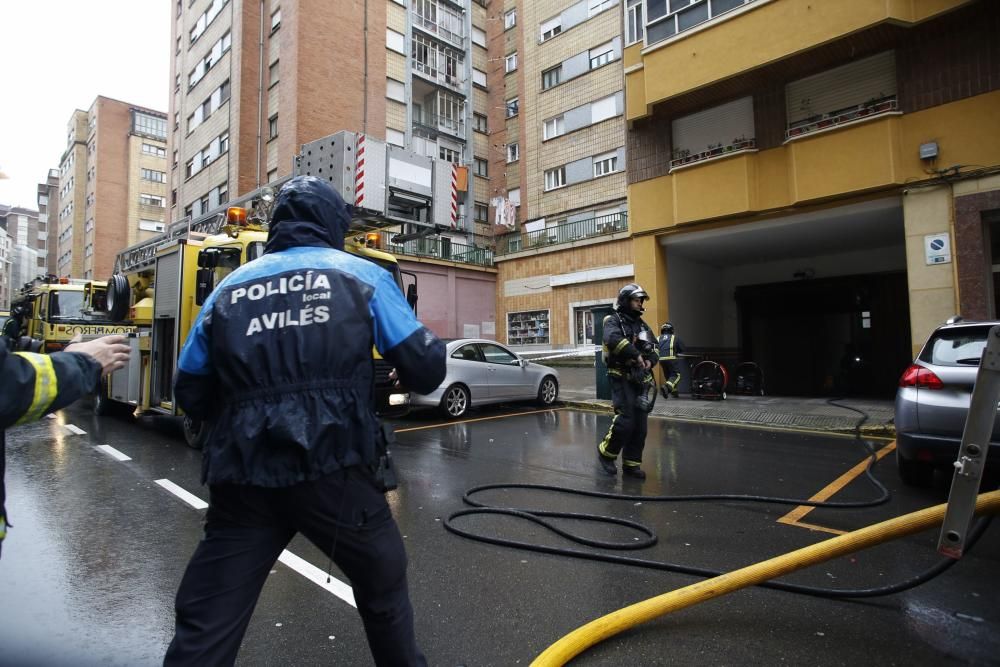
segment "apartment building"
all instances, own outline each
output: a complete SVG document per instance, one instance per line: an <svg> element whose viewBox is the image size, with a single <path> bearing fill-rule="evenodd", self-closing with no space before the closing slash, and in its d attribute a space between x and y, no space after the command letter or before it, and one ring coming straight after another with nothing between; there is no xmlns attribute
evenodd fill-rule
<svg viewBox="0 0 1000 667"><path fill-rule="evenodd" d="M59 245L55 242L49 242L48 236L50 211L56 216L58 215L59 179L59 169L53 168L48 171L46 182L37 184L36 193L36 201L38 208L40 231L46 231L46 249L45 260L48 274L48 267L56 267L58 256L57 251Z"/></svg>
<svg viewBox="0 0 1000 667"><path fill-rule="evenodd" d="M488 184L476 156L486 155L487 65L485 2L469 0L370 0L366 2L324 2L317 0L177 0L172 32L172 92L169 114L169 210L172 221L205 213L231 198L292 175L294 160L302 145L346 129L417 153L461 165L456 228L390 250L419 257L422 293L435 297L421 301L421 318L437 332L455 337L474 325L479 331L492 329L494 272L491 265L490 228L485 206L476 209L474 202L488 202ZM426 202L399 200L393 203L401 216L414 215Z"/></svg>
<svg viewBox="0 0 1000 667"><path fill-rule="evenodd" d="M1000 27L1000 4L985 0L948 0L878 3L865 0L626 0L624 69L628 149L628 200L636 278L651 292L655 321L672 320L685 341L728 363L751 360L761 364L769 391L779 394L816 395L845 392L892 396L899 374L934 327L956 314L972 319L997 317L1000 251L1000 63L994 43Z"/></svg>
<svg viewBox="0 0 1000 667"><path fill-rule="evenodd" d="M620 0L508 0L489 3L488 11L491 112L488 164L492 179L488 211L496 233L498 339L520 347L569 347L593 343L595 310L610 308L621 286L632 279L634 272L626 202L622 6Z"/></svg>
<svg viewBox="0 0 1000 667"><path fill-rule="evenodd" d="M10 237L7 233L5 226L0 225L0 310L9 310L11 299L11 250L12 246Z"/></svg>
<svg viewBox="0 0 1000 667"><path fill-rule="evenodd" d="M59 176L57 227L52 230L56 234L57 256L53 273L60 276L102 280L111 275L116 255L121 249L150 237L164 229L167 203L166 117L164 113L98 95L87 111L74 110L67 125L67 145L60 161Z"/></svg>
<svg viewBox="0 0 1000 667"><path fill-rule="evenodd" d="M11 207L0 204L0 226L6 230L6 237L3 264L8 306L10 299L23 285L36 277L47 273L46 256L47 234L47 223L41 222L38 211L21 207Z"/></svg>

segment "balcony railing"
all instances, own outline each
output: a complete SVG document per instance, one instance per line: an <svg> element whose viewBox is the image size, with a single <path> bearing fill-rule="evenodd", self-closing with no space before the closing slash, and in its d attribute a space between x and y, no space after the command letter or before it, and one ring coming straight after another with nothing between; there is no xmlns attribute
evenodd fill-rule
<svg viewBox="0 0 1000 667"><path fill-rule="evenodd" d="M462 138L465 138L465 124L463 120L427 113L418 115L414 114L413 120L415 127L435 131L444 131Z"/></svg>
<svg viewBox="0 0 1000 667"><path fill-rule="evenodd" d="M874 99L864 103L827 113L819 114L790 124L786 131L786 139L845 124L857 120L898 111L898 104L896 96L892 95L878 99Z"/></svg>
<svg viewBox="0 0 1000 667"><path fill-rule="evenodd" d="M496 244L496 255L500 256L520 252L526 250L614 234L628 230L627 213L621 212L579 221L560 224L529 232L512 232L498 237Z"/></svg>
<svg viewBox="0 0 1000 667"><path fill-rule="evenodd" d="M381 248L387 252L397 255L438 259L487 267L493 267L494 250L485 247L473 246L453 242L448 239L426 238L412 240L401 243L393 243L392 238L396 236L397 232L384 232L380 233Z"/></svg>
<svg viewBox="0 0 1000 667"><path fill-rule="evenodd" d="M411 56L411 65L413 70L425 78L440 85L459 92L463 91L465 81L464 77L454 74L449 74L446 70L431 63L424 62L417 58Z"/></svg>
<svg viewBox="0 0 1000 667"><path fill-rule="evenodd" d="M678 149L673 151L670 167L673 168L737 152L755 149L756 145L755 138L738 137L726 146L721 143L711 145L704 151L693 153L685 149Z"/></svg>

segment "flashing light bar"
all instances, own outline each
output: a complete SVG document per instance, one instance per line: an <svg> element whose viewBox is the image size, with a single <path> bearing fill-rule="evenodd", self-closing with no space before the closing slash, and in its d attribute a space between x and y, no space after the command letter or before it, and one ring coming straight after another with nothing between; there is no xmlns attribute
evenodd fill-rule
<svg viewBox="0 0 1000 667"><path fill-rule="evenodd" d="M227 223L230 224L242 226L246 226L247 222L247 211L245 208L233 206L227 208Z"/></svg>

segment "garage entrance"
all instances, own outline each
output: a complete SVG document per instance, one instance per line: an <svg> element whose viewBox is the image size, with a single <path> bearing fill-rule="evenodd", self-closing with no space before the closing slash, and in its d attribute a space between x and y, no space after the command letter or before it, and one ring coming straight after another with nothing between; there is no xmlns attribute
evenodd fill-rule
<svg viewBox="0 0 1000 667"><path fill-rule="evenodd" d="M765 369L768 394L795 396L863 396L887 398L894 394L900 372L910 361L910 334L906 278L905 273L895 272L737 287L736 294L740 323L742 353Z"/></svg>
<svg viewBox="0 0 1000 667"><path fill-rule="evenodd" d="M893 396L899 375L910 361L909 302L902 207L898 196L760 221L749 221L713 229L671 234L661 238L666 260L669 317L688 351L725 364L732 372L741 361L756 361L764 373L766 394L793 396L863 396L885 398Z"/></svg>

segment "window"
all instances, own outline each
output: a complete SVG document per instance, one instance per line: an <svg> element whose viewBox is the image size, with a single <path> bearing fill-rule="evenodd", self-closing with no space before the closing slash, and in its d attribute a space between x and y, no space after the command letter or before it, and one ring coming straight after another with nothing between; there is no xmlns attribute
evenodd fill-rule
<svg viewBox="0 0 1000 667"><path fill-rule="evenodd" d="M626 45L630 45L642 41L644 28L643 19L643 7L642 0L627 0L625 25L626 29Z"/></svg>
<svg viewBox="0 0 1000 667"><path fill-rule="evenodd" d="M272 33L277 30L280 26L281 22L281 12L280 8L271 14L271 31Z"/></svg>
<svg viewBox="0 0 1000 667"><path fill-rule="evenodd" d="M269 140L278 137L278 115L276 114L269 118L268 123L269 135Z"/></svg>
<svg viewBox="0 0 1000 667"><path fill-rule="evenodd" d="M474 157L474 172L476 176L484 177L484 178L488 177L488 163L485 159L478 157Z"/></svg>
<svg viewBox="0 0 1000 667"><path fill-rule="evenodd" d="M478 132L484 133L488 133L488 125L487 116L479 113L473 113L473 117L474 125L473 129Z"/></svg>
<svg viewBox="0 0 1000 667"><path fill-rule="evenodd" d="M473 26L472 31L472 42L475 44L485 48L487 44L486 37L486 33L481 29L477 27Z"/></svg>
<svg viewBox="0 0 1000 667"><path fill-rule="evenodd" d="M139 229L144 231L157 232L163 232L165 229L165 224L159 221L140 219L139 224Z"/></svg>
<svg viewBox="0 0 1000 667"><path fill-rule="evenodd" d="M507 163L515 162L519 160L519 144L516 142L512 143L508 143L506 149L507 147Z"/></svg>
<svg viewBox="0 0 1000 667"><path fill-rule="evenodd" d="M147 194L140 194L140 205L148 206L161 207L165 207L165 197Z"/></svg>
<svg viewBox="0 0 1000 667"><path fill-rule="evenodd" d="M405 147L405 133L391 128L386 128L386 143L401 147Z"/></svg>
<svg viewBox="0 0 1000 667"><path fill-rule="evenodd" d="M277 60L269 65L269 86L272 86L278 83L280 74L279 70L279 66L280 60Z"/></svg>
<svg viewBox="0 0 1000 667"><path fill-rule="evenodd" d="M612 43L607 43L589 51L590 62L590 68L595 69L604 65L612 61L615 57L614 48Z"/></svg>
<svg viewBox="0 0 1000 667"><path fill-rule="evenodd" d="M271 183L275 181L277 177L277 169L272 169L267 172L267 182Z"/></svg>
<svg viewBox="0 0 1000 667"><path fill-rule="evenodd" d="M507 329L508 345L522 344L541 343L545 344L549 343L549 311L544 309L539 311L513 312L507 314ZM498 363L502 358L493 356L493 350L487 350L487 346L483 345L483 351L489 362Z"/></svg>
<svg viewBox="0 0 1000 667"><path fill-rule="evenodd" d="M646 43L650 45L664 40L701 24L708 20L755 1L756 0L714 0L707 2L699 0L665 0L646 0L646 20L645 31ZM635 32L638 39L642 39L641 28ZM636 14L641 26L641 8ZM628 33L628 20L626 20L626 28ZM632 11L630 6L627 11ZM594 2L598 0L587 0Z"/></svg>
<svg viewBox="0 0 1000 667"><path fill-rule="evenodd" d="M506 117L510 118L519 114L519 101L516 97L506 101Z"/></svg>
<svg viewBox="0 0 1000 667"><path fill-rule="evenodd" d="M516 52L506 56L505 61L505 73L511 73L517 69L517 54Z"/></svg>
<svg viewBox="0 0 1000 667"><path fill-rule="evenodd" d="M618 170L617 161L617 152L613 152L594 157L594 168L593 172L595 178L616 172Z"/></svg>
<svg viewBox="0 0 1000 667"><path fill-rule="evenodd" d="M561 64L542 72L542 89L545 90L550 89L561 82L562 65Z"/></svg>
<svg viewBox="0 0 1000 667"><path fill-rule="evenodd" d="M595 124L607 119L611 118L619 114L617 102L617 94L606 98L596 101L591 104L591 122Z"/></svg>
<svg viewBox="0 0 1000 667"><path fill-rule="evenodd" d="M474 85L477 85L483 87L487 87L487 80L486 73L478 69L474 68L472 77Z"/></svg>
<svg viewBox="0 0 1000 667"><path fill-rule="evenodd" d="M559 34L561 31L561 17L557 16L541 24L540 29L540 41L544 42Z"/></svg>
<svg viewBox="0 0 1000 667"><path fill-rule="evenodd" d="M564 116L560 115L560 116L545 121L543 125L543 140L552 139L565 133L565 127Z"/></svg>
<svg viewBox="0 0 1000 667"><path fill-rule="evenodd" d="M446 161L456 164L460 162L460 155L459 151L447 147L441 146L439 148L439 158Z"/></svg>
<svg viewBox="0 0 1000 667"><path fill-rule="evenodd" d="M141 168L141 179L155 182L166 183L166 176L165 172L145 168Z"/></svg>
<svg viewBox="0 0 1000 667"><path fill-rule="evenodd" d="M488 205L480 202L475 202L474 207L475 222L484 223L488 222Z"/></svg>
<svg viewBox="0 0 1000 667"><path fill-rule="evenodd" d="M405 85L401 82L391 78L387 78L387 88L386 97L396 101L405 103L406 100L405 95Z"/></svg>
<svg viewBox="0 0 1000 667"><path fill-rule="evenodd" d="M504 18L504 29L507 30L513 28L516 24L516 9L513 9L505 13Z"/></svg>
<svg viewBox="0 0 1000 667"><path fill-rule="evenodd" d="M588 13L590 17L618 3L618 0L588 0Z"/></svg>
<svg viewBox="0 0 1000 667"><path fill-rule="evenodd" d="M228 151L229 137L229 131L227 130L220 135L218 139L219 149L219 155Z"/></svg>
<svg viewBox="0 0 1000 667"><path fill-rule="evenodd" d="M545 186L545 190L547 191L559 188L565 186L566 182L566 174L564 165L544 172Z"/></svg>
<svg viewBox="0 0 1000 667"><path fill-rule="evenodd" d="M156 157L165 157L166 153L166 149L165 148L146 143L142 143L142 153L155 156Z"/></svg>
<svg viewBox="0 0 1000 667"><path fill-rule="evenodd" d="M401 54L405 54L405 35L388 28L386 30L386 47L391 50Z"/></svg>

